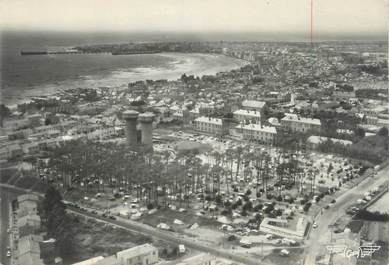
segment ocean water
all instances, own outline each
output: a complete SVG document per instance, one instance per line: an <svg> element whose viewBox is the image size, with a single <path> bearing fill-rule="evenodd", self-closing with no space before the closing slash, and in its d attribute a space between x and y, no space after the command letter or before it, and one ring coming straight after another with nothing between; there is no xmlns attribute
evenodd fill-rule
<svg viewBox="0 0 389 265"><path fill-rule="evenodd" d="M114 56L107 54L61 55L46 55L20 56L20 50L53 50L67 48L85 44L112 43L121 43L143 41L174 40L161 35L123 34L62 33L32 32L28 33L18 32L6 32L1 35L1 56L0 60L1 86L1 103L10 105L26 101L32 96L46 95L54 93L60 89L79 87L89 87L94 88L103 86L114 87L122 87L133 81L149 79L167 79L171 80L179 78L184 73L197 75L214 74L220 71L224 71L243 66L247 62L220 55L188 54L169 53L137 55L120 55Z"/></svg>

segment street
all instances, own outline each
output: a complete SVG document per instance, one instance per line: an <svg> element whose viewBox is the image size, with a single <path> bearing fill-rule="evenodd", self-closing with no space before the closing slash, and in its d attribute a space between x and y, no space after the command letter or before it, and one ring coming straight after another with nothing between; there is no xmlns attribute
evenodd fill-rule
<svg viewBox="0 0 389 265"><path fill-rule="evenodd" d="M248 265L252 265L265 264L257 260L240 255L232 253L231 251L219 249L216 247L204 244L204 242L197 242L193 239L187 239L179 236L171 232L166 231L162 231L144 224L136 222L129 220L116 220L108 219L92 213L80 210L76 208L72 207L66 208L71 212L103 222L117 226L130 231L152 236L170 242L177 244L184 244L188 247L202 252L208 253ZM12 191L17 195L32 191L14 187L10 185L4 184L0 184L1 189L9 192L2 192L2 194L14 194L10 192ZM43 194L38 194L41 196ZM9 263L3 264L5 265Z"/></svg>
<svg viewBox="0 0 389 265"><path fill-rule="evenodd" d="M331 230L328 226L336 222L336 221L341 215L345 214L346 209L356 202L365 192L370 190L375 187L383 184L389 180L389 166L385 166L376 176L367 178L358 185L344 193L336 199L336 203L330 208L319 215L316 221L318 227L311 232L310 238L305 244L310 247L306 249L304 265L314 265L317 257L321 250L325 248L325 245L330 244Z"/></svg>
<svg viewBox="0 0 389 265"><path fill-rule="evenodd" d="M159 230L155 228L136 222L129 220L122 221L120 220L115 220L104 218L98 215L83 211L76 208L69 208L68 206L68 210L76 214L91 218L97 221L105 222L105 223L114 225L130 231L132 232L136 232L148 235L170 242L177 244L183 244L192 249L207 253L224 258L228 259L245 264L250 265L256 265L261 264L265 265L264 263L252 258L246 257L242 255L235 254L227 250L223 250L213 246L204 244L204 242L197 242L193 239L189 239L181 237L171 232Z"/></svg>
<svg viewBox="0 0 389 265"><path fill-rule="evenodd" d="M4 188L0 187L0 259L2 263L2 264L6 265L10 264L10 258L6 256L7 250L7 246L11 246L10 245L9 237L11 235L6 232L9 226L9 218L10 204L12 200L17 197L13 193L5 190Z"/></svg>

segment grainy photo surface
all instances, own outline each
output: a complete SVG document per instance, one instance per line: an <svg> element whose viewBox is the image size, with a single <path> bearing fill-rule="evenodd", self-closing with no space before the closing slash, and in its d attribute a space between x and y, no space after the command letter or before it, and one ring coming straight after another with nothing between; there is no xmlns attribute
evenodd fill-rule
<svg viewBox="0 0 389 265"><path fill-rule="evenodd" d="M374 265L389 265L389 149L388 54L389 2L384 0L19 0L0 0L0 265Z"/></svg>

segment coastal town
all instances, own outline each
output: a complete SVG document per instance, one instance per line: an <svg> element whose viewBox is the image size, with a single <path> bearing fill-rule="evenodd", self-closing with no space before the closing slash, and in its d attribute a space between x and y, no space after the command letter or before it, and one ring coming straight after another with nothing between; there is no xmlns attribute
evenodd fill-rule
<svg viewBox="0 0 389 265"><path fill-rule="evenodd" d="M113 56L130 56L141 53L193 53L216 54L244 60L244 67L211 75L195 76L184 73L176 80L141 80L117 87L68 88L12 106L1 105L0 151L1 225L1 262L5 265L55 265L194 264L286 264L322 265L337 264L388 264L389 258L389 138L388 65L387 42L318 42L313 45L308 43L226 42L153 42L151 43L92 45L72 47L73 57L79 53L109 53Z"/></svg>

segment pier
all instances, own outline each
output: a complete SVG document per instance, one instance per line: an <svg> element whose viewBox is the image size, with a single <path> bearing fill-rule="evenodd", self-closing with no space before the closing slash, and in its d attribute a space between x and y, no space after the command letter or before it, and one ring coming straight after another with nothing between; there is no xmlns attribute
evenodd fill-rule
<svg viewBox="0 0 389 265"><path fill-rule="evenodd" d="M21 53L19 53L23 56L32 55L67 55L86 54L113 54L110 52L87 52L76 50L67 50L63 51L21 51Z"/></svg>

